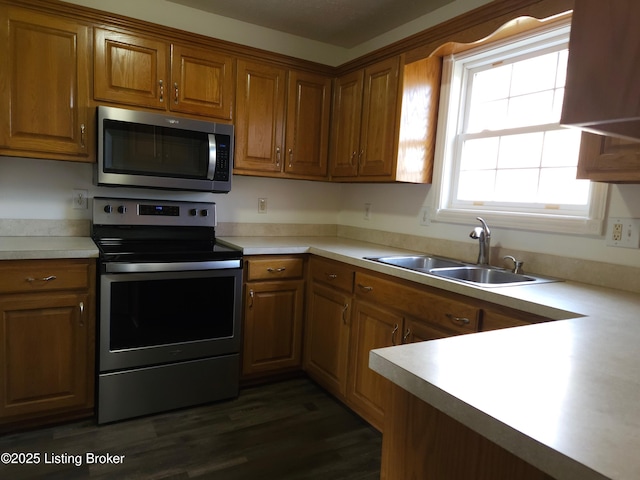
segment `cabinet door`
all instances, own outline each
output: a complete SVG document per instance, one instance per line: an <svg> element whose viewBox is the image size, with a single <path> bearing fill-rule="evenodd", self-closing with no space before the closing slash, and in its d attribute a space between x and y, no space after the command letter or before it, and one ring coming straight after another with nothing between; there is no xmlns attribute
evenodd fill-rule
<svg viewBox="0 0 640 480"><path fill-rule="evenodd" d="M640 142L588 133L583 133L580 148L577 177L596 181L625 183L626 182L640 183Z"/></svg>
<svg viewBox="0 0 640 480"><path fill-rule="evenodd" d="M295 71L289 71L286 131L286 152L285 171L292 174L308 176L325 177L327 172L330 113L331 103L331 80L321 75Z"/></svg>
<svg viewBox="0 0 640 480"><path fill-rule="evenodd" d="M214 117L231 120L234 81L233 76L233 61L231 57L207 50L177 45L173 45L171 59L171 99L169 103L171 111Z"/></svg>
<svg viewBox="0 0 640 480"><path fill-rule="evenodd" d="M640 16L640 3L635 0L621 0L606 2L599 0L575 0L572 14L570 43L564 100L561 118L561 124L576 125L593 132L624 138L640 139L640 69L637 59L640 46L640 37L637 26L637 20Z"/></svg>
<svg viewBox="0 0 640 480"><path fill-rule="evenodd" d="M396 135L397 127L398 93L399 57L395 57L366 68L364 76L364 89L362 117L361 139L360 143L362 156L360 160L359 176L382 176L391 177L394 169L397 147Z"/></svg>
<svg viewBox="0 0 640 480"><path fill-rule="evenodd" d="M390 382L369 368L369 352L373 349L385 347L401 343L403 317L369 303L356 300L351 334L348 389L347 400L354 410L372 424L375 428L382 429L384 417L384 406L389 390Z"/></svg>
<svg viewBox="0 0 640 480"><path fill-rule="evenodd" d="M263 282L246 285L243 361L243 374L269 373L301 366L302 321L304 281L281 281L279 282Z"/></svg>
<svg viewBox="0 0 640 480"><path fill-rule="evenodd" d="M333 113L330 152L330 175L336 177L356 177L358 170L358 161L360 157L360 129L361 119L364 71L360 70L339 78L336 81L333 103Z"/></svg>
<svg viewBox="0 0 640 480"><path fill-rule="evenodd" d="M65 159L81 160L88 155L88 117L88 82L89 74L88 27L61 18L53 17L18 8L0 6L0 57L2 61L0 74L0 147L26 152L37 152L36 157L46 154L80 156Z"/></svg>
<svg viewBox="0 0 640 480"><path fill-rule="evenodd" d="M235 155L234 164L234 173L247 173L278 172L282 171L282 162L284 158L284 134L286 73L284 69L269 65L238 60L237 67L236 103L237 107Z"/></svg>
<svg viewBox="0 0 640 480"><path fill-rule="evenodd" d="M313 282L308 299L304 350L305 354L304 365L305 369L310 376L333 394L344 399L346 394L348 358L351 304L351 297L319 284Z"/></svg>
<svg viewBox="0 0 640 480"><path fill-rule="evenodd" d="M168 74L167 64L169 53L169 44L157 40L95 28L94 53L94 99L138 106L165 110L167 101L171 94L167 76Z"/></svg>
<svg viewBox="0 0 640 480"><path fill-rule="evenodd" d="M0 363L2 367L0 397L0 419L38 414L49 414L59 410L92 406L93 365L90 345L92 340L88 295L59 293L8 295L0 299Z"/></svg>

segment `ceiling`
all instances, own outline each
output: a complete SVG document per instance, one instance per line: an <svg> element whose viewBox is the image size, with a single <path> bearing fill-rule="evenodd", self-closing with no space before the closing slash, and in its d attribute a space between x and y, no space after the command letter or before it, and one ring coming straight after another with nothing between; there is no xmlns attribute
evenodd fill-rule
<svg viewBox="0 0 640 480"><path fill-rule="evenodd" d="M168 1L211 13L340 47L351 48L455 1L456 0L168 0Z"/></svg>

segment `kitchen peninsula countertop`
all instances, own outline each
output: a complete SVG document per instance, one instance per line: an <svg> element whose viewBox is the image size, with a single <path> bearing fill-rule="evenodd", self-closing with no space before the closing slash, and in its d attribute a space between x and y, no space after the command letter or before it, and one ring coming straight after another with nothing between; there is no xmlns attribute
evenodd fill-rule
<svg viewBox="0 0 640 480"><path fill-rule="evenodd" d="M333 237L227 237L224 241L243 250L245 255L310 253L498 304L549 317L560 321L460 336L375 350L370 353L370 367L414 395L557 479L594 479L632 480L640 477L640 376L640 295L573 282L560 282L521 286L482 288L364 260L363 257L408 253L404 250Z"/></svg>
<svg viewBox="0 0 640 480"><path fill-rule="evenodd" d="M0 260L56 259L63 258L98 258L98 249L90 237L44 236L0 236Z"/></svg>

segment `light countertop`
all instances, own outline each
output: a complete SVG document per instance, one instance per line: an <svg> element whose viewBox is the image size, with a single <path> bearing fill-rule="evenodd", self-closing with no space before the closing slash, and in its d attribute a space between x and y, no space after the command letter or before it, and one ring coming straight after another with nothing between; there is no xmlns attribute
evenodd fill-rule
<svg viewBox="0 0 640 480"><path fill-rule="evenodd" d="M480 299L553 318L559 321L448 338L375 350L370 355L370 367L408 391L557 479L585 480L596 479L634 480L640 478L640 373L640 295L572 282L562 282L520 286L482 288L367 261L363 257L407 252L399 249L332 237L230 237L223 240L244 250L244 255L310 253Z"/></svg>
<svg viewBox="0 0 640 480"><path fill-rule="evenodd" d="M370 367L413 394L537 467L558 479L640 479L640 400L640 295L572 282L562 282L520 286L482 288L373 262L363 258L410 252L405 250L336 237L224 237L219 240L241 249L245 255L309 253L486 301L552 318L558 321L373 350L370 357ZM99 250L89 237L0 237L0 259L95 258Z"/></svg>
<svg viewBox="0 0 640 480"><path fill-rule="evenodd" d="M98 249L92 240L88 237L46 236L2 236L0 239L0 260L50 259L63 258L98 258Z"/></svg>

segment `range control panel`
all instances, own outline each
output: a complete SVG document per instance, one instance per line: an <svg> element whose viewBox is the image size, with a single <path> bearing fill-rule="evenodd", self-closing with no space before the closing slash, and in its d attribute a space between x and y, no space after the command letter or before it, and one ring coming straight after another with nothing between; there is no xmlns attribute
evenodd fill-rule
<svg viewBox="0 0 640 480"><path fill-rule="evenodd" d="M154 200L118 198L94 197L93 202L93 224L98 225L156 225L179 226L193 226L216 227L216 204L205 202Z"/></svg>

